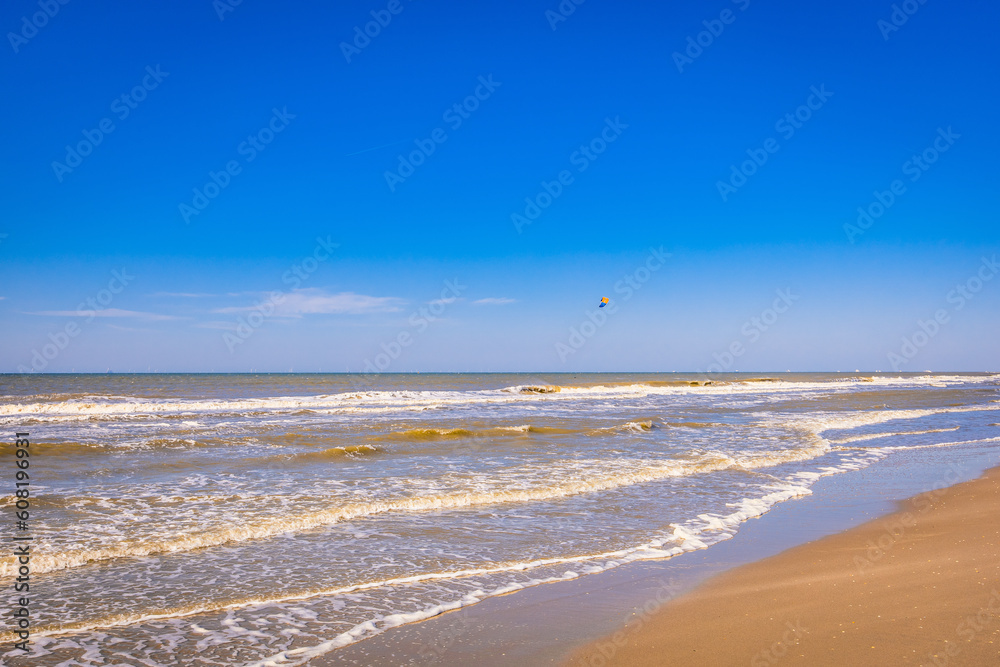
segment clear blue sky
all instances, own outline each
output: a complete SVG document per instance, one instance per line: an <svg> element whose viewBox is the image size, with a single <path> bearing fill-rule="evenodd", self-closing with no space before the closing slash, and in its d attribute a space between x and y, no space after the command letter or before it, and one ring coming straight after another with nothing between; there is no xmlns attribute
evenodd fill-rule
<svg viewBox="0 0 1000 667"><path fill-rule="evenodd" d="M998 5L973 1L909 3L905 23L890 2L768 3L752 0L679 3L587 1L561 17L557 0L433 4L422 0L276 3L67 3L49 18L37 2L15 0L0 11L4 135L0 227L0 370L361 371L370 362L385 371L514 370L734 370L890 370L896 353L898 370L1000 370L1000 280L988 260L1000 250L997 211ZM876 191L892 205L857 229L858 206L879 213ZM611 304L587 323L603 295ZM786 288L794 296L767 313Z"/></svg>

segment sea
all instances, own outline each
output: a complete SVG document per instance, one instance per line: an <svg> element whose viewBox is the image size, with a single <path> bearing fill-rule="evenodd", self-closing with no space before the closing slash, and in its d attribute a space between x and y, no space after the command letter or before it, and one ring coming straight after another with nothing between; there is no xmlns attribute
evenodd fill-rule
<svg viewBox="0 0 1000 667"><path fill-rule="evenodd" d="M30 651L17 650L13 624L0 627L0 658L9 666L303 665L391 629L504 594L714 547L777 505L810 495L817 479L851 474L887 459L932 454L944 462L1000 448L1000 375L992 374L589 374L574 374L196 374L0 375L0 489L2 504L0 574L6 617L22 595L30 598ZM30 517L27 530L15 530L15 432L30 433ZM18 534L31 536L30 595L12 591L18 572L10 539Z"/></svg>

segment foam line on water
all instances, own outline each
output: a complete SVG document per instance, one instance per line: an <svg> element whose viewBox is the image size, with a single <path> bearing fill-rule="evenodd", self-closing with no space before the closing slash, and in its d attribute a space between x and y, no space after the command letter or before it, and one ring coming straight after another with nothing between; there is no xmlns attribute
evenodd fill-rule
<svg viewBox="0 0 1000 667"><path fill-rule="evenodd" d="M879 410L857 413L853 411L847 414L831 413L818 417L806 418L796 415L780 419L771 419L764 423L787 426L819 434L836 430L845 430L884 423L897 420L914 419L935 415L1000 410L1000 405L974 405L952 408Z"/></svg>
<svg viewBox="0 0 1000 667"><path fill-rule="evenodd" d="M991 438L977 439L963 441L949 442L921 445L899 446L891 446L881 447L880 449L892 451L946 447L994 442L1000 441L1000 437L995 437Z"/></svg>
<svg viewBox="0 0 1000 667"><path fill-rule="evenodd" d="M248 664L247 667L296 667L336 649L367 639L399 625L421 621L441 613L477 603L488 597L535 585L573 578L577 576L605 571L636 560L668 558L686 552L706 548L734 536L739 525L748 520L763 515L775 505L789 499L811 494L807 486L820 477L860 469L884 457L879 453L873 453L866 458L847 459L841 466L826 467L820 472L800 473L791 477L798 481L762 487L772 492L760 498L743 500L733 505L739 509L728 515L701 514L698 518L681 525L672 525L673 531L670 536L654 540L635 548L626 558L619 557L620 552L584 557L588 561L605 560L603 564L590 566L586 572L567 571L562 577L534 579L525 584L516 584L488 593L476 592L457 600L431 605L416 613L387 615L380 625L378 619L370 619L318 645L284 651ZM677 544L666 551L661 548L670 540Z"/></svg>
<svg viewBox="0 0 1000 667"><path fill-rule="evenodd" d="M249 609L307 600L312 598L353 593L388 586L397 586L433 581L525 571L548 566L586 564L581 572L567 572L560 578L531 580L528 584L515 584L513 590L532 585L603 571L635 561L668 558L687 552L704 549L734 536L741 524L752 518L760 517L776 505L787 500L812 494L809 486L821 477L859 469L885 457L881 451L871 451L864 457L844 458L839 465L822 467L818 471L797 473L774 483L759 485L764 495L744 498L727 505L734 510L726 515L702 513L695 518L679 524L670 524L670 531L628 548L594 554L538 559L489 567L469 568L455 571L426 573L327 589L308 591L271 598L254 597L225 603L195 605L150 613L114 615L97 620L37 629L34 634L41 637L85 632L235 609ZM404 613L383 617L381 630L428 617L449 609L432 607L410 620ZM369 636L353 630L338 636L329 649L345 645L342 641L350 637L350 643ZM374 621L366 621L355 628L374 626ZM11 633L0 633L0 641L12 638ZM494 591L486 596L502 593Z"/></svg>
<svg viewBox="0 0 1000 667"><path fill-rule="evenodd" d="M601 570L637 560L660 559L703 548L732 536L740 524L749 519L760 516L779 502L812 493L803 483L787 481L782 483L760 486L767 494L756 498L745 498L731 505L735 511L723 516L704 514L683 524L671 524L672 531L641 544L619 550L566 557L544 558L489 567L470 568L456 571L426 573L265 599L256 597L228 603L196 605L151 613L115 615L99 620L48 628L38 628L32 633L40 636L83 632L88 631L239 608L260 607L367 590L388 586L396 586L431 581L523 571L554 565L570 565L604 560ZM0 642L15 635L0 634ZM592 565L587 571L596 571Z"/></svg>
<svg viewBox="0 0 1000 667"><path fill-rule="evenodd" d="M297 517L267 519L212 528L171 538L52 554L38 553L33 560L36 572L42 573L83 566L88 563L116 558L149 556L270 538L283 533L297 533L349 520L392 512L415 512L458 509L512 502L522 503L549 500L580 494L604 491L657 480L735 468L750 470L818 457L831 450L831 444L818 435L829 430L842 430L860 426L938 414L1000 409L999 404L938 409L876 411L846 416L836 414L812 419L783 419L769 422L803 430L813 442L806 448L764 452L733 457L723 454L710 454L693 463L676 461L656 462L626 473L597 475L589 478L534 488L480 492L461 491L430 496L405 497L362 503L354 503L313 511ZM6 556L0 562L0 576L8 576L16 570L13 557Z"/></svg>
<svg viewBox="0 0 1000 667"><path fill-rule="evenodd" d="M834 444L844 444L861 441L894 437L918 435L948 432L959 430L959 426L948 428L886 433L876 433L829 440Z"/></svg>
<svg viewBox="0 0 1000 667"><path fill-rule="evenodd" d="M642 383L619 386L559 387L557 391L523 393L521 385L495 390L451 391L366 391L314 396L275 397L259 399L180 400L144 399L132 397L99 397L75 398L66 401L0 404L0 425L30 419L41 421L64 421L100 419L161 417L171 415L263 412L295 412L300 410L355 412L424 409L437 406L548 401L571 401L583 398L601 399L639 397L650 395L727 395L731 394L764 395L798 392L829 392L833 390L868 390L874 387L947 386L981 382L989 378L970 376L921 376L909 378L876 377L861 383L851 378L820 382L779 380L767 383L734 381L719 385L689 386L658 386Z"/></svg>
<svg viewBox="0 0 1000 667"><path fill-rule="evenodd" d="M705 454L696 462L656 462L626 473L596 475L588 479L575 480L536 488L480 492L461 491L431 496L408 497L361 503L351 503L308 513L297 517L277 517L256 522L229 525L168 539L136 544L123 544L95 549L55 554L39 553L33 557L33 571L42 573L82 566L88 563L116 558L148 556L269 538L282 534L301 532L345 521L391 512L414 512L459 509L511 502L520 503L551 500L580 494L611 490L631 485L734 468L753 469L815 458L829 451L827 443L819 442L807 448L749 454L735 457L718 454ZM10 575L17 570L13 557L6 557L0 565L0 577Z"/></svg>

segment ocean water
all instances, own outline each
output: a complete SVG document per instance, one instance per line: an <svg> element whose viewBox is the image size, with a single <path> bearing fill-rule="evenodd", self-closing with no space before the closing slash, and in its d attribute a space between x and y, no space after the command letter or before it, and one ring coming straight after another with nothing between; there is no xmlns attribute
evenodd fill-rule
<svg viewBox="0 0 1000 667"><path fill-rule="evenodd" d="M13 534L14 431L31 432L33 560L31 589L32 653L10 650L14 637L7 624L0 633L4 665L300 665L386 630L517 589L593 574L640 560L669 558L717 544L778 503L808 495L817 478L859 470L883 459L932 448L945 461L1000 446L1000 375L728 374L706 379L680 374L247 375L0 375L0 422L8 433L0 447L0 489ZM0 583L16 577L13 557L0 557ZM8 609L16 597L6 583Z"/></svg>

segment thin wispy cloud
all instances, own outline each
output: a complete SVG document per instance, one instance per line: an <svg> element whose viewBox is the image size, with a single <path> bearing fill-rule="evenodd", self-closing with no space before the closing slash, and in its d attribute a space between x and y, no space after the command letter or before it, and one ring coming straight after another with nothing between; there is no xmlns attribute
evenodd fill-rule
<svg viewBox="0 0 1000 667"><path fill-rule="evenodd" d="M121 326L109 323L107 326L112 329L129 332L153 333L155 331L152 329Z"/></svg>
<svg viewBox="0 0 1000 667"><path fill-rule="evenodd" d="M196 293L174 292L158 292L148 295L151 297L165 297L188 298L197 298L214 297L219 295L207 293Z"/></svg>
<svg viewBox="0 0 1000 667"><path fill-rule="evenodd" d="M332 294L318 288L295 289L283 295L279 303L274 304L273 315L279 317L300 317L313 314L362 314L400 311L405 300L394 297L379 297L346 292ZM258 310L257 303L245 306L235 306L216 309L211 312L221 314L234 314ZM261 294L260 302L271 303L267 294Z"/></svg>
<svg viewBox="0 0 1000 667"><path fill-rule="evenodd" d="M69 317L85 317L122 318L134 318L158 321L165 320L171 320L182 319L174 316L137 311L126 310L115 308L108 308L97 310L66 310L44 311L27 312L28 315Z"/></svg>
<svg viewBox="0 0 1000 667"><path fill-rule="evenodd" d="M502 297L490 297L472 301L473 305L505 305L514 303L518 300L512 298Z"/></svg>
<svg viewBox="0 0 1000 667"><path fill-rule="evenodd" d="M222 330L235 330L238 325L234 322L228 321L210 321L193 324L194 328L200 328Z"/></svg>

